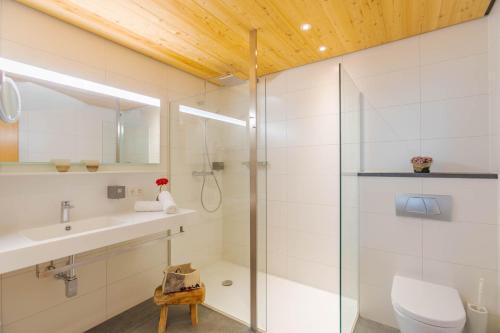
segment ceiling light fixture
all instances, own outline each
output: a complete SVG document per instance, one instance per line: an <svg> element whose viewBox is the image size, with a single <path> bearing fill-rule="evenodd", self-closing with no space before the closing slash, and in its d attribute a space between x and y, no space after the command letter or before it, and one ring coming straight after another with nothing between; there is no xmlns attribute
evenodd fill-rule
<svg viewBox="0 0 500 333"><path fill-rule="evenodd" d="M74 88L127 100L153 106L160 107L160 99L109 86L95 82L75 77L23 63L0 57L0 70L9 73L50 82Z"/></svg>
<svg viewBox="0 0 500 333"><path fill-rule="evenodd" d="M308 23L304 23L300 25L300 29L303 31L309 31L312 27L312 25Z"/></svg>
<svg viewBox="0 0 500 333"><path fill-rule="evenodd" d="M231 117L226 116L216 113L206 111L196 108L191 107L184 105L179 105L179 110L180 112L192 115L201 117L220 121L232 124L241 126L246 127L247 123L245 121Z"/></svg>
<svg viewBox="0 0 500 333"><path fill-rule="evenodd" d="M322 45L323 46L321 46L317 49L321 52L323 52L327 50L327 47Z"/></svg>

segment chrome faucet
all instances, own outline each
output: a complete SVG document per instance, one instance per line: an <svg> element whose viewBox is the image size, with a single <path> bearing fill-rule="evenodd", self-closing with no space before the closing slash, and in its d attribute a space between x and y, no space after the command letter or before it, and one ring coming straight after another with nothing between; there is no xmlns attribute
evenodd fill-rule
<svg viewBox="0 0 500 333"><path fill-rule="evenodd" d="M75 207L70 204L70 201L62 201L61 204L61 223L66 223L70 221L70 209L74 208Z"/></svg>

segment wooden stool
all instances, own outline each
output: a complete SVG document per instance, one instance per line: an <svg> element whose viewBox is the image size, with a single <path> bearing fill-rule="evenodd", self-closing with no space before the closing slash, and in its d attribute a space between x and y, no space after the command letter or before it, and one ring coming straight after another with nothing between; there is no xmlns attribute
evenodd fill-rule
<svg viewBox="0 0 500 333"><path fill-rule="evenodd" d="M168 305L177 305L184 304L190 306L191 321L193 326L197 325L198 321L198 314L197 305L203 303L205 299L205 285L202 283L200 288L186 291L182 291L168 294L163 294L162 285L156 288L154 296L154 301L157 305L161 306L159 323L158 326L158 333L163 333L166 331L168 311Z"/></svg>

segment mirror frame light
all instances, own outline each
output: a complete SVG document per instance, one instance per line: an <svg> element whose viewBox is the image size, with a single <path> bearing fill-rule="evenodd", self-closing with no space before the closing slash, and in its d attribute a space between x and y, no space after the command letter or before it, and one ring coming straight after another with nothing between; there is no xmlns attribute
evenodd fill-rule
<svg viewBox="0 0 500 333"><path fill-rule="evenodd" d="M179 107L179 112L180 112L201 117L220 121L232 124L241 126L246 127L247 123L245 121L235 118L211 112L206 111L199 109L180 104Z"/></svg>
<svg viewBox="0 0 500 333"><path fill-rule="evenodd" d="M157 107L161 107L160 99L109 86L99 83L75 77L19 62L0 57L0 71L11 73L50 82L87 91L119 98L144 104Z"/></svg>

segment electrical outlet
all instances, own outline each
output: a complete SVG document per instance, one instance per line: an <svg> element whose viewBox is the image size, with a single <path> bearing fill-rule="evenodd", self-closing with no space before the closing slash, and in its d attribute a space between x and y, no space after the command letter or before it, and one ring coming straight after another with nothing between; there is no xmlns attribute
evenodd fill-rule
<svg viewBox="0 0 500 333"><path fill-rule="evenodd" d="M137 197L135 198L142 196L143 192L143 189L141 188L130 188L129 191L130 196L133 197Z"/></svg>

